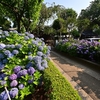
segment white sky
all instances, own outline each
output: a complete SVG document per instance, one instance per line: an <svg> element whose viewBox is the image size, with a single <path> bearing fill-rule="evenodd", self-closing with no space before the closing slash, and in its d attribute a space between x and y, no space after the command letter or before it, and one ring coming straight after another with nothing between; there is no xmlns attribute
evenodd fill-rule
<svg viewBox="0 0 100 100"><path fill-rule="evenodd" d="M44 0L44 3L48 3L52 4L54 1L57 6L57 4L62 5L67 8L72 8L74 10L79 14L80 13L82 9L86 9L90 4L91 1L94 1L92 0Z"/></svg>

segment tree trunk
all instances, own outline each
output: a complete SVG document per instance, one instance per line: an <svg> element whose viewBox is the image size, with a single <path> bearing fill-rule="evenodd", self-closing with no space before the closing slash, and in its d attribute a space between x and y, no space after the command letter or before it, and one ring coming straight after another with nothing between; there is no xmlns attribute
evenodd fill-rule
<svg viewBox="0 0 100 100"><path fill-rule="evenodd" d="M20 33L20 19L18 19L17 22L18 27L17 28L18 33Z"/></svg>

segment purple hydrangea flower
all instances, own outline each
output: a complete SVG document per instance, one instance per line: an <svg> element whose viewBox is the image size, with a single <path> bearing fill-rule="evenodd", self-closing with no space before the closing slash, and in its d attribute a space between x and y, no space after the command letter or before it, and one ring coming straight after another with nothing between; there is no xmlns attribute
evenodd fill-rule
<svg viewBox="0 0 100 100"><path fill-rule="evenodd" d="M29 75L30 75L34 74L35 70L33 67L29 67L29 69L27 71Z"/></svg>
<svg viewBox="0 0 100 100"><path fill-rule="evenodd" d="M18 87L19 89L23 89L24 88L24 84L19 84Z"/></svg>
<svg viewBox="0 0 100 100"><path fill-rule="evenodd" d="M2 91L4 92L1 92L0 96L0 100L8 100L8 96L6 92L7 91Z"/></svg>
<svg viewBox="0 0 100 100"><path fill-rule="evenodd" d="M26 76L24 75L28 74L26 69L23 69L22 72L22 76Z"/></svg>
<svg viewBox="0 0 100 100"><path fill-rule="evenodd" d="M24 75L28 74L26 69L24 69L22 70L17 73L17 77L26 76Z"/></svg>
<svg viewBox="0 0 100 100"><path fill-rule="evenodd" d="M12 53L16 55L20 52L17 50L13 50Z"/></svg>
<svg viewBox="0 0 100 100"><path fill-rule="evenodd" d="M9 93L11 98L15 98L18 94L18 88L12 88Z"/></svg>
<svg viewBox="0 0 100 100"><path fill-rule="evenodd" d="M22 72L23 71L19 71L17 74L18 79L19 78L23 75Z"/></svg>
<svg viewBox="0 0 100 100"><path fill-rule="evenodd" d="M17 80L13 80L10 84L11 87L14 87L18 85L18 84Z"/></svg>
<svg viewBox="0 0 100 100"><path fill-rule="evenodd" d="M14 69L14 73L18 73L21 69L21 66L16 66Z"/></svg>
<svg viewBox="0 0 100 100"><path fill-rule="evenodd" d="M9 76L9 80L16 80L17 79L17 75L15 74L13 74Z"/></svg>

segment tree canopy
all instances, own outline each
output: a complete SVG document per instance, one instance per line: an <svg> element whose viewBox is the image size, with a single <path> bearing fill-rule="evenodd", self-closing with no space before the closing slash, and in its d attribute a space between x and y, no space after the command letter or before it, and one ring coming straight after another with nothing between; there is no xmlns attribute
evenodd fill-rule
<svg viewBox="0 0 100 100"><path fill-rule="evenodd" d="M40 10L41 8L41 3L44 1L42 0L0 0L0 9L5 10L5 16L11 19L14 23L15 24L17 24L14 26L17 26L18 30L19 33L21 29L21 22L22 24L27 32L28 31L29 31L30 28L33 28L36 23L38 19Z"/></svg>

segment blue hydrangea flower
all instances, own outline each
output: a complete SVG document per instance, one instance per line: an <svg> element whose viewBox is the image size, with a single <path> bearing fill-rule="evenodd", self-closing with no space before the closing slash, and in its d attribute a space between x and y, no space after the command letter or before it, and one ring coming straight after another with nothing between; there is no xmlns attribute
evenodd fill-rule
<svg viewBox="0 0 100 100"><path fill-rule="evenodd" d="M43 46L38 46L38 50L43 51Z"/></svg>
<svg viewBox="0 0 100 100"><path fill-rule="evenodd" d="M16 45L12 44L11 43L10 48L15 48L15 46Z"/></svg>
<svg viewBox="0 0 100 100"><path fill-rule="evenodd" d="M28 56L28 60L32 61L31 60L34 58L32 56Z"/></svg>
<svg viewBox="0 0 100 100"><path fill-rule="evenodd" d="M16 55L20 52L17 50L13 50L12 53Z"/></svg>
<svg viewBox="0 0 100 100"><path fill-rule="evenodd" d="M0 62L0 70L1 70L6 66L4 64Z"/></svg>
<svg viewBox="0 0 100 100"><path fill-rule="evenodd" d="M28 40L30 38L27 36L25 36L25 40Z"/></svg>
<svg viewBox="0 0 100 100"><path fill-rule="evenodd" d="M51 46L48 46L48 49L51 50Z"/></svg>
<svg viewBox="0 0 100 100"><path fill-rule="evenodd" d="M34 38L34 35L32 34L28 34L29 39L30 38Z"/></svg>
<svg viewBox="0 0 100 100"><path fill-rule="evenodd" d="M6 47L6 49L10 48L11 45L7 44Z"/></svg>
<svg viewBox="0 0 100 100"><path fill-rule="evenodd" d="M48 65L46 60L42 60L42 62L41 66L43 66L45 68L49 67L48 66Z"/></svg>
<svg viewBox="0 0 100 100"><path fill-rule="evenodd" d="M32 44L36 45L37 47L38 45L38 41L32 40Z"/></svg>
<svg viewBox="0 0 100 100"><path fill-rule="evenodd" d="M14 69L14 73L18 73L21 69L21 66L16 66Z"/></svg>
<svg viewBox="0 0 100 100"><path fill-rule="evenodd" d="M3 31L3 32L5 36L9 36L9 35L8 31Z"/></svg>
<svg viewBox="0 0 100 100"><path fill-rule="evenodd" d="M8 59L3 59L2 63L3 62L5 65L8 61Z"/></svg>
<svg viewBox="0 0 100 100"><path fill-rule="evenodd" d="M3 73L0 73L0 80L5 80L3 79L7 76Z"/></svg>
<svg viewBox="0 0 100 100"><path fill-rule="evenodd" d="M18 33L18 31L14 30L13 33Z"/></svg>
<svg viewBox="0 0 100 100"><path fill-rule="evenodd" d="M8 50L6 50L5 49L4 54L8 56L9 55L12 53Z"/></svg>
<svg viewBox="0 0 100 100"><path fill-rule="evenodd" d="M26 68L32 67L33 65L30 61L26 66Z"/></svg>
<svg viewBox="0 0 100 100"><path fill-rule="evenodd" d="M37 63L36 65L38 69L38 70L43 71L44 70L44 66L43 68L40 63Z"/></svg>
<svg viewBox="0 0 100 100"><path fill-rule="evenodd" d="M6 92L7 91L2 91L4 92L1 92L0 96L0 100L8 100L8 96Z"/></svg>
<svg viewBox="0 0 100 100"><path fill-rule="evenodd" d="M34 74L35 70L33 67L29 67L29 69L27 71L29 75L30 75Z"/></svg>
<svg viewBox="0 0 100 100"><path fill-rule="evenodd" d="M42 52L38 51L37 54L38 56L42 56L44 54Z"/></svg>
<svg viewBox="0 0 100 100"><path fill-rule="evenodd" d="M33 81L35 80L32 79L28 80L29 85L30 84L34 82Z"/></svg>
<svg viewBox="0 0 100 100"><path fill-rule="evenodd" d="M3 79L0 83L3 87L6 83L5 79L4 81Z"/></svg>
<svg viewBox="0 0 100 100"><path fill-rule="evenodd" d="M16 87L18 84L17 80L13 80L10 84L11 87Z"/></svg>
<svg viewBox="0 0 100 100"><path fill-rule="evenodd" d="M23 46L21 44L17 44L16 47L17 48L19 49Z"/></svg>
<svg viewBox="0 0 100 100"><path fill-rule="evenodd" d="M15 74L13 74L9 76L9 80L16 80L17 79L17 75Z"/></svg>
<svg viewBox="0 0 100 100"><path fill-rule="evenodd" d="M10 58L14 56L11 52L7 57Z"/></svg>
<svg viewBox="0 0 100 100"><path fill-rule="evenodd" d="M4 54L2 53L0 53L0 57L1 59L4 58Z"/></svg>
<svg viewBox="0 0 100 100"><path fill-rule="evenodd" d="M11 98L15 98L18 94L18 88L12 88L9 93Z"/></svg>
<svg viewBox="0 0 100 100"><path fill-rule="evenodd" d="M19 84L18 87L19 89L23 89L24 88L24 84Z"/></svg>
<svg viewBox="0 0 100 100"><path fill-rule="evenodd" d="M33 59L35 63L41 62L42 58L41 56L35 56Z"/></svg>
<svg viewBox="0 0 100 100"><path fill-rule="evenodd" d="M1 43L0 46L0 50L2 50L7 46L5 44Z"/></svg>

